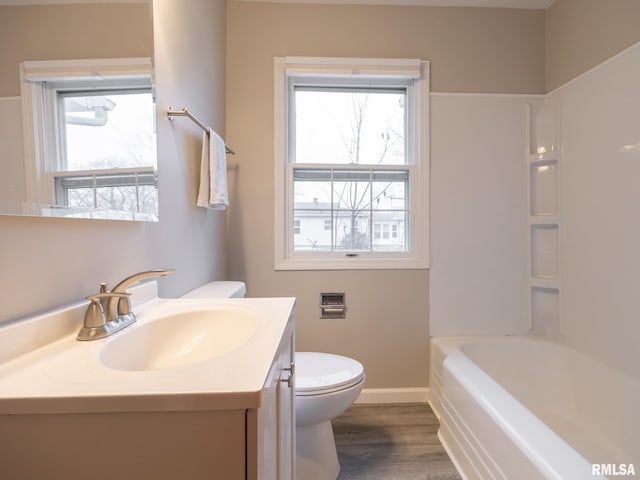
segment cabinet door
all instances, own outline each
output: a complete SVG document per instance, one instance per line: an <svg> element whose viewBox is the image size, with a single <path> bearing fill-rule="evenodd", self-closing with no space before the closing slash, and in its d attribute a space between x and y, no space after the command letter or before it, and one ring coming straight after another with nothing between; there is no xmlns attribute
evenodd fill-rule
<svg viewBox="0 0 640 480"><path fill-rule="evenodd" d="M295 411L294 403L295 395L294 338L294 325L292 319L288 324L270 370L267 381L262 392L262 403L258 409L247 411L247 480L293 480L295 476Z"/></svg>
<svg viewBox="0 0 640 480"><path fill-rule="evenodd" d="M247 480L279 480L278 475L279 444L278 435L278 400L280 387L281 371L280 364L276 361L272 365L264 388L262 392L262 405L256 410L247 410Z"/></svg>
<svg viewBox="0 0 640 480"><path fill-rule="evenodd" d="M294 332L292 327L282 346L279 357L282 375L278 391L278 476L279 480L293 480L295 476L295 383L294 346Z"/></svg>

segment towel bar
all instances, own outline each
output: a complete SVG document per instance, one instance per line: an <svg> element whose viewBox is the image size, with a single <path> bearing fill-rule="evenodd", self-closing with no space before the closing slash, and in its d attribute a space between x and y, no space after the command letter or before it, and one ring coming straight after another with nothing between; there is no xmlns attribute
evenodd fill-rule
<svg viewBox="0 0 640 480"><path fill-rule="evenodd" d="M171 106L167 110L167 114L170 120L172 120L174 116L185 116L189 118L201 128L205 131L208 132L210 129L186 108L182 108L181 110L173 110ZM225 149L227 154L235 155L235 151L225 144Z"/></svg>

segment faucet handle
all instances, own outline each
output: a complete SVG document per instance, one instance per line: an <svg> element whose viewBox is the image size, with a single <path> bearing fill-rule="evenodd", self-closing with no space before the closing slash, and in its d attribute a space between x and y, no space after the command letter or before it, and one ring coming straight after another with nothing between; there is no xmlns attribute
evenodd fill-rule
<svg viewBox="0 0 640 480"><path fill-rule="evenodd" d="M119 298L117 306L117 315L122 316L127 315L132 313L131 302L130 298L131 294L126 292L126 296Z"/></svg>
<svg viewBox="0 0 640 480"><path fill-rule="evenodd" d="M126 293L103 292L85 297L91 301L85 313L83 325L78 334L77 340L88 340L102 338L109 334L109 330L106 325L106 319L103 304L103 300L111 298L128 298L130 294Z"/></svg>
<svg viewBox="0 0 640 480"><path fill-rule="evenodd" d="M102 326L105 322L104 310L99 298L95 297L86 297L91 302L87 309L85 313L84 320L84 328L93 328Z"/></svg>
<svg viewBox="0 0 640 480"><path fill-rule="evenodd" d="M90 328L102 326L106 323L106 319L103 304L104 301L114 297L121 298L127 298L131 295L128 293L101 292L100 293L84 297L91 302L85 314L84 322L84 326Z"/></svg>
<svg viewBox="0 0 640 480"><path fill-rule="evenodd" d="M87 296L86 299L90 300L91 304L89 306L85 315L85 326L97 326L102 325L106 322L104 307L108 302L112 298L126 299L126 302L129 303L129 298L131 294L127 292L115 292L103 291L102 283L101 285L101 292L97 294ZM90 320L91 325L87 325L87 319ZM93 317L88 319L87 316ZM106 291L106 285L104 289Z"/></svg>
<svg viewBox="0 0 640 480"><path fill-rule="evenodd" d="M105 292L85 297L91 302L85 313L84 322L84 327L92 328L101 326L105 324L105 315L102 300L106 298L117 297L127 297L131 294L125 293L119 293Z"/></svg>

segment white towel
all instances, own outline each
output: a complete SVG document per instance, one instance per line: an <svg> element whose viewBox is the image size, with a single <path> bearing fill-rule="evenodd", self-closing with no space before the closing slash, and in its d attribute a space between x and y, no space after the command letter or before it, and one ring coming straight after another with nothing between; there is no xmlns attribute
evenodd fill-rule
<svg viewBox="0 0 640 480"><path fill-rule="evenodd" d="M219 210L224 210L228 205L227 173L226 160L226 150L225 143L219 135L211 129L203 133L203 140L201 166L200 183L197 201L197 206Z"/></svg>

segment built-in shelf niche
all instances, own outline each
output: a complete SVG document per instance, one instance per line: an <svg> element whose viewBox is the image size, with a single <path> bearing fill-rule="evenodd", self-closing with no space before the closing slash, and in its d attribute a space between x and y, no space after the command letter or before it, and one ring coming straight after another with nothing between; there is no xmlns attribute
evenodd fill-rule
<svg viewBox="0 0 640 480"><path fill-rule="evenodd" d="M540 225L531 225L531 239L530 246L531 250L530 255L531 262L530 271L533 279L559 279L559 260L558 256L559 250L559 227L555 224L542 224Z"/></svg>
<svg viewBox="0 0 640 480"><path fill-rule="evenodd" d="M535 216L558 216L558 164L557 160L548 160L546 161L534 161L530 163L530 170L529 174L530 182L530 215Z"/></svg>
<svg viewBox="0 0 640 480"><path fill-rule="evenodd" d="M531 287L531 331L540 334L556 334L560 333L560 322L559 317L560 309L559 290L554 288L536 287Z"/></svg>

